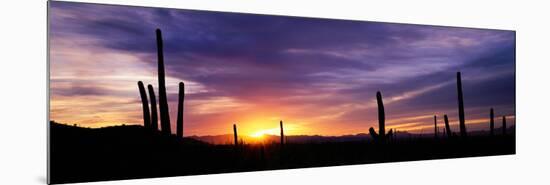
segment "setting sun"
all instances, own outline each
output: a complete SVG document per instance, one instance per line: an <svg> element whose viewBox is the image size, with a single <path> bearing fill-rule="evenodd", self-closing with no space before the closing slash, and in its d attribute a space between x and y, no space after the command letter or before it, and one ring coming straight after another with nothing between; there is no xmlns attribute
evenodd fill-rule
<svg viewBox="0 0 550 185"><path fill-rule="evenodd" d="M255 132L257 133L253 133L252 135L249 135L254 138L259 138L263 137L264 134L261 132Z"/></svg>
<svg viewBox="0 0 550 185"><path fill-rule="evenodd" d="M270 129L266 129L257 131L251 134L250 136L256 138L261 138L265 135L279 135L280 130L278 129L280 128L274 128Z"/></svg>

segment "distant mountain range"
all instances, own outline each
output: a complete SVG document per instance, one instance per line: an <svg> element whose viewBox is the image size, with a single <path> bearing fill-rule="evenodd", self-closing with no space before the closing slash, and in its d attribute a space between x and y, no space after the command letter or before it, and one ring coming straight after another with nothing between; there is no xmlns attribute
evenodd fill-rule
<svg viewBox="0 0 550 185"><path fill-rule="evenodd" d="M295 135L285 136L286 142L295 143L312 143L335 142L345 142L362 141L371 140L370 135L363 133L352 135L332 136L310 135ZM191 136L191 138L213 144L232 144L234 141L233 135L229 134L225 134L223 135L194 136ZM260 138L253 137L245 135L246 136L239 136L239 139L243 139L245 143L276 143L280 142L280 136L276 135L264 135ZM406 137L414 135L409 133L404 132L400 132L397 136L402 137Z"/></svg>
<svg viewBox="0 0 550 185"><path fill-rule="evenodd" d="M337 136L308 135L293 135L285 136L286 142L293 143L314 143L337 142L355 142L368 141L372 140L371 135L364 133L359 133L357 134L353 134ZM212 144L233 144L234 139L232 134L224 134L220 135L195 136L197 135L186 137ZM239 135L239 140L242 140L246 143L279 143L281 138L277 135L263 135L261 138L253 137L246 135ZM424 133L420 134L416 133L410 133L406 131L397 131L394 136L395 139L420 138L430 138L434 137L433 133ZM478 136L489 135L489 131L485 130L478 131L469 131L468 136ZM515 125L511 125L507 130L508 134L515 134ZM502 127L495 128L495 134L500 135L502 132ZM122 126L109 126L101 128L116 128ZM440 132L438 137L445 137L444 133ZM134 127L127 125L123 124L122 127ZM83 127L78 127L75 125L71 125L76 128L85 128ZM70 126L67 124L60 124L65 125ZM453 135L458 134L454 132Z"/></svg>
<svg viewBox="0 0 550 185"><path fill-rule="evenodd" d="M336 142L352 142L369 141L372 139L370 135L365 133L361 133L353 135L332 136L312 135L295 135L285 136L286 142L293 143L313 143ZM190 136L190 138L213 144L233 144L234 139L232 134L222 134L224 135ZM246 135L242 136L239 136L239 140L242 140L246 143L279 143L281 138L277 135L264 135L260 138L253 137ZM397 131L394 136L396 139L419 138L429 138L434 137L433 133L427 133L421 134L411 133L404 131ZM490 134L485 129L480 131L472 131L468 132L468 135L475 136L486 135ZM508 128L508 133L515 133L515 125ZM495 128L495 134L501 134L503 128ZM444 133L440 132L438 137L444 137Z"/></svg>

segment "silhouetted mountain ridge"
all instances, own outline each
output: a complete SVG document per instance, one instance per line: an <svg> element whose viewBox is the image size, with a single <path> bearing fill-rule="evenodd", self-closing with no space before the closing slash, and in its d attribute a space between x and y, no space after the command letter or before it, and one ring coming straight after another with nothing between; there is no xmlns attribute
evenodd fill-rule
<svg viewBox="0 0 550 185"><path fill-rule="evenodd" d="M357 134L350 134L338 136L308 135L289 135L285 136L285 141L292 143L314 143L337 142L352 142L371 141L372 139L370 135L366 133L359 133ZM132 132L139 132L138 130L145 128L140 125L126 125L122 124L120 125L97 128L87 128L74 125L63 124L52 122L55 126L60 127L70 128L84 132L106 132L108 136L112 132L119 132L123 133ZM233 134L222 134L220 135L211 135L199 136L195 135L187 137L180 141L191 142L195 142L203 144L209 143L210 144L233 144ZM263 135L261 139L242 134L241 138L246 143L278 143L281 137L277 135ZM429 138L434 137L433 133L410 133L406 131L399 131L394 134L394 139L421 138ZM490 134L488 130L480 130L478 131L471 131L467 134L474 136L482 136ZM515 134L515 125L508 127L508 133ZM502 130L502 126L494 129L497 130ZM442 131L439 136L443 136ZM166 136L170 138L174 136ZM136 134L129 134L134 136Z"/></svg>

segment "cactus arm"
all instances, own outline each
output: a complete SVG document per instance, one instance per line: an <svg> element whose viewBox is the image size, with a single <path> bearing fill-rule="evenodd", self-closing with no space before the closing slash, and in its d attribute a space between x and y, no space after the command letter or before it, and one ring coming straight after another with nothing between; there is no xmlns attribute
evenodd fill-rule
<svg viewBox="0 0 550 185"><path fill-rule="evenodd" d="M371 135L372 139L376 141L377 139L378 141L378 135L374 129L375 128L370 127L369 130L369 134Z"/></svg>
<svg viewBox="0 0 550 185"><path fill-rule="evenodd" d="M145 90L144 85L142 81L139 81L138 84L139 91L141 98L143 113L143 117L144 127L146 128L150 128L150 121L151 121L149 109L149 104L147 99L147 95Z"/></svg>
<svg viewBox="0 0 550 185"><path fill-rule="evenodd" d="M158 129L158 121L157 106L156 99L153 87L150 83L148 86L148 90L150 99L151 109L151 125L153 130L157 131Z"/></svg>
<svg viewBox="0 0 550 185"><path fill-rule="evenodd" d="M452 134L449 123L447 115L444 115L444 119L446 131L447 136L450 138L452 135Z"/></svg>
<svg viewBox="0 0 550 185"><path fill-rule="evenodd" d="M390 129L386 136L388 138L386 139L391 139L393 136L393 129Z"/></svg>

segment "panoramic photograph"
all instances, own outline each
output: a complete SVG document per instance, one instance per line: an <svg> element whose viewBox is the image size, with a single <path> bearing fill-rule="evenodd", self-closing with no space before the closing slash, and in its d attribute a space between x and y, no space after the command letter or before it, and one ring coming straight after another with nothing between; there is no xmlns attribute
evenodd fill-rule
<svg viewBox="0 0 550 185"><path fill-rule="evenodd" d="M516 90L515 31L456 27L239 13L49 1L49 122L48 182L52 184L273 170L501 155L516 154Z"/></svg>

